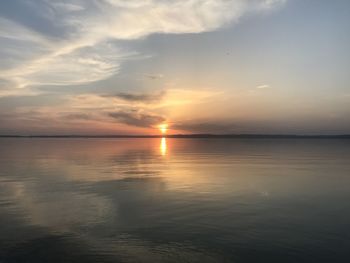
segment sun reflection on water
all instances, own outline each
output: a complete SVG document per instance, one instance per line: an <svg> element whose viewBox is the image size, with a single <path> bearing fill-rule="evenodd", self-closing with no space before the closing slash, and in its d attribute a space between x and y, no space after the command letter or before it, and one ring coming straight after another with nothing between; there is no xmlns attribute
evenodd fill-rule
<svg viewBox="0 0 350 263"><path fill-rule="evenodd" d="M165 156L167 153L167 146L166 139L165 137L161 138L160 149L160 151L161 155Z"/></svg>

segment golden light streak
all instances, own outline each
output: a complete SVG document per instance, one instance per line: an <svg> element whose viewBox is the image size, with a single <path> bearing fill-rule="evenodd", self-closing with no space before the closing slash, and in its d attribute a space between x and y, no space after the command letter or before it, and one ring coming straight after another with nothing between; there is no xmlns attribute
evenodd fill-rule
<svg viewBox="0 0 350 263"><path fill-rule="evenodd" d="M165 156L167 153L167 147L166 138L163 137L162 139L161 137L160 150L161 155Z"/></svg>

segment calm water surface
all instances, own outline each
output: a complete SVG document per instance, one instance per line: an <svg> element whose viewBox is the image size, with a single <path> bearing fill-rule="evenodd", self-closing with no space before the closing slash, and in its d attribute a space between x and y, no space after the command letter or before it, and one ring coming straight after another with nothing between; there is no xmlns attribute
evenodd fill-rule
<svg viewBox="0 0 350 263"><path fill-rule="evenodd" d="M309 262L350 262L350 140L286 139L258 140L222 139L0 139L0 262L170 262Z"/></svg>

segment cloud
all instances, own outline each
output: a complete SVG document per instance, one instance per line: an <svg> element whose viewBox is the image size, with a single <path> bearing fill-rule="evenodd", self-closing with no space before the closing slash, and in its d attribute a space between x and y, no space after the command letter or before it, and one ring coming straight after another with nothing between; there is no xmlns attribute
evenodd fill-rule
<svg viewBox="0 0 350 263"><path fill-rule="evenodd" d="M105 95L102 96L104 97L108 97L115 98L126 101L131 102L151 103L157 102L161 100L164 97L165 93L165 92L156 93L156 94L136 93L132 93L120 92L120 93Z"/></svg>
<svg viewBox="0 0 350 263"><path fill-rule="evenodd" d="M154 126L159 124L165 121L166 119L160 115L156 115L143 112L138 110L134 110L128 111L120 110L122 111L113 112L109 113L109 116L115 119L117 122L126 124L132 126L148 128L154 127Z"/></svg>
<svg viewBox="0 0 350 263"><path fill-rule="evenodd" d="M69 12L75 12L85 10L84 6L78 4L64 3L59 2L56 2L52 3L52 6L57 9L62 11Z"/></svg>
<svg viewBox="0 0 350 263"><path fill-rule="evenodd" d="M91 115L83 113L69 113L71 114L67 114L63 116L65 119L72 120L91 120L93 119Z"/></svg>
<svg viewBox="0 0 350 263"><path fill-rule="evenodd" d="M89 1L73 0L67 3L56 0L31 0L23 2L19 1L1 1L0 10L31 10L20 15L12 11L9 16L6 12L0 12L0 46L2 60L0 64L0 78L14 83L14 87L21 88L42 85L81 85L105 79L117 74L124 60L139 56L138 52L122 49L118 46L119 40L136 40L155 33L180 34L212 31L236 21L243 15L249 12L257 12L284 2L283 0L176 0L172 1L162 0L135 0L131 1L113 0L101 0ZM152 80L161 76L149 75Z"/></svg>
<svg viewBox="0 0 350 263"><path fill-rule="evenodd" d="M0 116L0 123L11 123L10 127L21 127L25 125L42 129L42 125L49 127L68 126L79 122L79 127L73 129L81 129L85 124L90 123L89 127L93 130L104 125L118 129L124 125L117 126L118 123L138 127L152 127L168 120L163 115L167 115L169 107L183 107L188 104L193 105L200 103L218 94L217 92L202 90L193 91L185 90L170 89L165 92L156 91L145 93L135 93L121 92L114 94L95 94L91 93L75 95L68 95L60 93L20 96L13 96L0 98L0 111L12 114ZM183 124L181 128L189 129L188 125ZM204 130L204 126L198 127Z"/></svg>
<svg viewBox="0 0 350 263"><path fill-rule="evenodd" d="M164 77L162 74L144 74L144 76L150 79L155 80L160 79Z"/></svg>
<svg viewBox="0 0 350 263"><path fill-rule="evenodd" d="M262 84L264 85L260 85L255 88L259 89L266 89L270 88L270 86L266 84Z"/></svg>

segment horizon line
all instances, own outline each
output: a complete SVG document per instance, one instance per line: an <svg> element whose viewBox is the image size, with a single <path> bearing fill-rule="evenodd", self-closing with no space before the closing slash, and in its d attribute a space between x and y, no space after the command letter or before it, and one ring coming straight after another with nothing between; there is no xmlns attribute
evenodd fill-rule
<svg viewBox="0 0 350 263"><path fill-rule="evenodd" d="M132 134L134 135L118 134L113 134L109 135L105 134L99 134L95 135L89 134L55 134L51 135L47 134L40 134L36 135L34 134L12 134L0 134L0 138L345 138L350 139L350 134L287 134L230 134L222 134L200 133L195 133L193 134L171 134L163 135L159 134L145 135L140 135Z"/></svg>

